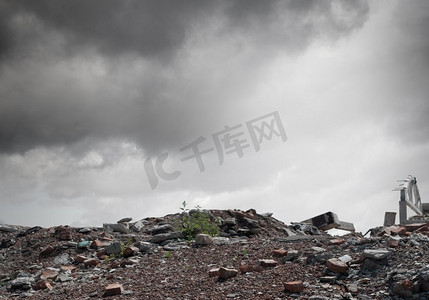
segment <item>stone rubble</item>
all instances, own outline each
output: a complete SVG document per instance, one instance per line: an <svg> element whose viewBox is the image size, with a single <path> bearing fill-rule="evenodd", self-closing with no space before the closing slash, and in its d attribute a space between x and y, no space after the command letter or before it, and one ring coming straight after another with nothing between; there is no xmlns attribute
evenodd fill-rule
<svg viewBox="0 0 429 300"><path fill-rule="evenodd" d="M113 224L104 224L103 228L92 227L78 228L63 226L49 228L2 225L0 229L0 299L28 298L33 299L85 299L116 296L133 299L224 299L228 298L255 299L429 299L429 227L427 223L402 226L395 225L371 229L371 237L365 237L359 233L352 233L339 237L333 237L307 224L294 223L289 226L273 218L271 214L260 215L254 210L211 210L203 212L211 219L219 221L219 236L215 237L199 233L193 241L186 241L176 226L180 214L169 215L161 218L148 218L131 223L132 218L124 218Z"/></svg>

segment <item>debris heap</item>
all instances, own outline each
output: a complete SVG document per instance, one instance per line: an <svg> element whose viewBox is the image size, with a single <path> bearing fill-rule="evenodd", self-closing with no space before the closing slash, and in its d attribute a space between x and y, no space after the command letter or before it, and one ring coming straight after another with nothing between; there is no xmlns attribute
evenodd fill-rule
<svg viewBox="0 0 429 300"><path fill-rule="evenodd" d="M359 299L429 299L429 225L425 223L386 226L372 229L369 238L355 232L339 237L334 237L308 223L294 223L287 225L268 214L258 214L255 210L217 210L193 211L156 218L146 218L133 223L131 218L124 218L113 224L105 224L101 227L73 228L65 225L49 228L0 225L0 299L28 298L33 299L86 299L106 297L129 299ZM186 234L182 218L197 213L204 214L206 220L217 226L217 236L197 232L191 239Z"/></svg>

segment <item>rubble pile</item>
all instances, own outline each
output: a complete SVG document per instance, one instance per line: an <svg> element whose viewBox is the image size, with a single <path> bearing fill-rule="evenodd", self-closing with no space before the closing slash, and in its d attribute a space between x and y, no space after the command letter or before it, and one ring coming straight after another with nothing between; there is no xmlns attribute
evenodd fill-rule
<svg viewBox="0 0 429 300"><path fill-rule="evenodd" d="M184 214L176 214L158 218L146 218L133 223L130 217L102 227L73 228L68 226L59 226L51 228L0 225L0 299L96 299L100 298L129 299L308 299L312 300L335 299L429 299L429 224L425 223L373 228L369 237L354 232L340 237L331 236L310 224L298 223L287 225L273 218L271 214L259 214L253 209L247 211L235 210L201 210L219 229L218 237L198 233L193 240L187 240L178 225Z"/></svg>

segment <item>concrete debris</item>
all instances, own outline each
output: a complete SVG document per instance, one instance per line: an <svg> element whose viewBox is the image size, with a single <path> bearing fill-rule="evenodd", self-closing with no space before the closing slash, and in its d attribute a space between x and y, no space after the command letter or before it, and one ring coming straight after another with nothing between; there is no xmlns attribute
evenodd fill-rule
<svg viewBox="0 0 429 300"><path fill-rule="evenodd" d="M386 249L365 249L363 252L364 257L373 259L378 260L380 260L389 257L392 253L390 250Z"/></svg>
<svg viewBox="0 0 429 300"><path fill-rule="evenodd" d="M355 231L354 225L352 223L340 221L335 213L331 212L327 212L327 213L322 214L301 222L301 223L305 223L310 224L314 226L320 230L326 231L330 229L338 229L353 232Z"/></svg>
<svg viewBox="0 0 429 300"><path fill-rule="evenodd" d="M134 232L138 232L144 228L146 224L150 223L149 222L145 220L140 220L138 221L131 226L131 230Z"/></svg>
<svg viewBox="0 0 429 300"><path fill-rule="evenodd" d="M127 232L114 231L110 224L101 228L93 228L89 231L65 226L46 228L13 226L15 231L0 231L0 299L15 299L21 297L40 299L98 299L102 297L144 299L224 299L228 298L253 299L350 299L429 299L429 224L416 222L399 225L392 224L372 229L370 238L354 232L340 237L333 237L313 224L305 223L294 223L287 225L267 215L260 215L254 210L211 210L203 213L219 226L219 236L214 237L204 234L197 235L194 242L185 239L182 232L174 231L183 213L156 218L148 218L129 225L130 220L122 220L118 225L132 228L139 223L136 229ZM123 284L130 288L124 291Z"/></svg>

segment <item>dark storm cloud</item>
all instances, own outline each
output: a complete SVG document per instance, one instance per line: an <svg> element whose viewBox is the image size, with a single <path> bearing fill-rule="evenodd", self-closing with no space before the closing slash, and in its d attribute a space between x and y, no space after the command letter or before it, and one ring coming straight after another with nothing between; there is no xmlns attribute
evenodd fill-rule
<svg viewBox="0 0 429 300"><path fill-rule="evenodd" d="M250 72L258 73L258 63L268 60L277 52L296 53L318 39L334 40L362 26L368 16L367 2L357 1L218 1L60 1L29 1L1 1L2 15L0 22L0 98L0 152L24 151L42 145L71 144L86 138L104 139L113 138L127 138L138 142L143 148L153 150L169 147L196 137L187 135L189 129L216 122L219 115L223 115L232 96L227 97L228 92L252 85ZM179 53L189 53L200 47L204 48L214 41L216 47L222 48L224 43L236 42L253 52L252 66L240 65L240 51L229 61L237 61L228 65L207 57L207 74L193 73ZM96 53L109 74L98 77L89 75L85 68L81 68L77 77L73 70L80 59L88 61L89 53ZM233 68L241 70L236 72L235 87L229 86L228 72ZM131 71L137 62L144 64L144 71ZM210 70L218 71L217 81L210 77ZM190 48L186 48L188 42L195 37L196 43Z"/></svg>

